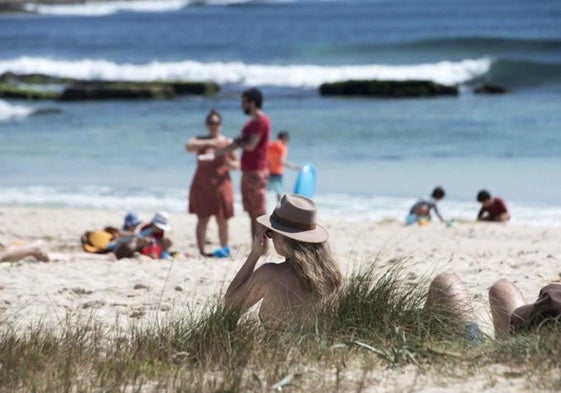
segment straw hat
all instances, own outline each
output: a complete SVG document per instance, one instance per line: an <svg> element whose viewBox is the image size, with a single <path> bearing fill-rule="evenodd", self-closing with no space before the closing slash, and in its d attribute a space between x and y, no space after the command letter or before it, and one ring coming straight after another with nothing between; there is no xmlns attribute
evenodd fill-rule
<svg viewBox="0 0 561 393"><path fill-rule="evenodd" d="M328 239L328 233L326 229L316 223L316 217L317 209L315 203L310 199L301 195L289 194L285 194L270 216L265 215L257 218L258 222L269 229L289 238L308 243L322 243Z"/></svg>

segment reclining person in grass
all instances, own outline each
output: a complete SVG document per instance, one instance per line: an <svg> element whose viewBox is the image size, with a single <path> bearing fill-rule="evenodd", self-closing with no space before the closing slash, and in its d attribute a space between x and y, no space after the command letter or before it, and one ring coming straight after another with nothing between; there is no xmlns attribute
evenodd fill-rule
<svg viewBox="0 0 561 393"><path fill-rule="evenodd" d="M244 312L261 300L259 315L262 322L269 327L286 327L294 322L303 321L313 305L330 298L338 293L343 283L341 272L332 256L327 242L328 236L326 229L316 223L316 206L312 200L302 196L291 194L285 194L270 216L265 215L257 218L258 228L249 256L227 289L225 296L225 304ZM271 239L277 253L287 259L281 263L266 263L255 269L257 263L266 250L267 237Z"/></svg>
<svg viewBox="0 0 561 393"><path fill-rule="evenodd" d="M500 279L492 285L489 291L489 300L496 339L511 334L518 334L536 330L545 324L561 322L561 284L550 284L542 288L536 301L528 304L521 292L515 285L504 279ZM455 273L442 273L435 278L430 287L425 308L440 305L445 305L465 322L466 326L464 337L473 344L481 344L483 337L475 321L474 314L470 299L465 285Z"/></svg>

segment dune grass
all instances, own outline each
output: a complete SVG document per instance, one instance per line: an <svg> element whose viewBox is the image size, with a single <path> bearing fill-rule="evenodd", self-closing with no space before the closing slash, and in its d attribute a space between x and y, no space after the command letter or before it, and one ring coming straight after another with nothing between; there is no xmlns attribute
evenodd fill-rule
<svg viewBox="0 0 561 393"><path fill-rule="evenodd" d="M164 391L192 392L303 391L311 392L360 391L369 384L372 370L391 369L398 371L410 365L437 379L466 378L502 364L512 376L523 378L528 385L541 390L560 390L561 328L554 326L529 335L494 341L490 340L480 347L470 347L461 337L462 328L446 310L423 311L427 282L406 280L399 276L400 267L398 263L394 268L377 273L375 267L351 275L341 296L335 301L321 307L313 313L312 322L284 331L266 330L255 317L238 315L215 300L199 313L121 331L103 326L92 320L85 324L68 321L63 328L55 330L40 325L32 326L24 332L4 329L0 332L0 391L75 392L122 391L131 392Z"/></svg>

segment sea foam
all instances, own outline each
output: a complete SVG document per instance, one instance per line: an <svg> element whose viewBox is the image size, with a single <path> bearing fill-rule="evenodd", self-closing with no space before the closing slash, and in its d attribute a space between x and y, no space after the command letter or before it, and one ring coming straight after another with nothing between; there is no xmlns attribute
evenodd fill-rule
<svg viewBox="0 0 561 393"><path fill-rule="evenodd" d="M79 4L53 4L49 5L28 3L24 7L27 12L34 12L42 14L68 16L68 15L85 16L102 16L124 11L133 12L170 12L178 10L192 3L187 0L167 0L163 1L126 1L104 2L94 2Z"/></svg>
<svg viewBox="0 0 561 393"><path fill-rule="evenodd" d="M25 118L34 112L34 109L19 105L13 105L3 100L0 100L0 121Z"/></svg>
<svg viewBox="0 0 561 393"><path fill-rule="evenodd" d="M248 64L241 62L211 62L207 63L194 61L164 62L154 61L142 64L118 63L105 60L85 59L74 61L25 56L9 60L0 60L0 73L10 71L17 73L39 73L53 76L66 77L88 80L133 80L142 81L165 80L206 80L224 84L236 84L248 86L270 86L294 88L317 88L321 83L356 79L403 80L428 80L449 85L464 83L481 76L488 72L493 62L490 58L468 59L456 62L446 61L413 65L390 65L376 64L331 66L315 65L284 65Z"/></svg>
<svg viewBox="0 0 561 393"><path fill-rule="evenodd" d="M292 2L289 0L270 0L266 1L252 0L151 0L132 0L134 1L90 2L75 4L25 4L24 9L29 12L33 12L47 15L72 16L96 17L110 15L120 12L155 13L172 12L190 6L222 6L253 3L281 3Z"/></svg>
<svg viewBox="0 0 561 393"><path fill-rule="evenodd" d="M93 186L59 187L53 186L8 186L0 187L0 204L7 205L88 208L115 210L154 211L163 209L173 213L185 213L186 206L185 201L186 189L177 187L148 187L144 189L127 190L97 185ZM337 220L348 221L363 220L375 222L390 221L404 222L406 215L415 199L374 195L363 195L340 193L326 193L317 195L314 199L318 205L322 220ZM558 206L529 204L510 202L508 205L513 217L510 224L528 226L561 227L561 210ZM439 210L445 218L466 221L474 221L480 205L473 201L445 200L439 204ZM241 204L241 196L236 193L234 210L238 216L244 214ZM276 199L273 193L268 194L268 212L276 205Z"/></svg>

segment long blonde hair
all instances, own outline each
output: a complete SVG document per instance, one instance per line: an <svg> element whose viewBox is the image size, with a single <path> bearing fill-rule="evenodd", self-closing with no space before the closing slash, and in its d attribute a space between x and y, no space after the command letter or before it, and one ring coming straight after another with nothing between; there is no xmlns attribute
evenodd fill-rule
<svg viewBox="0 0 561 393"><path fill-rule="evenodd" d="M299 241L285 237L282 237L285 245L293 250L293 256L290 258L293 263L294 268L299 280L305 288L309 289L312 294L324 299L337 293L343 284L342 275L338 267L336 262L333 258L327 242L319 243L308 243Z"/></svg>

